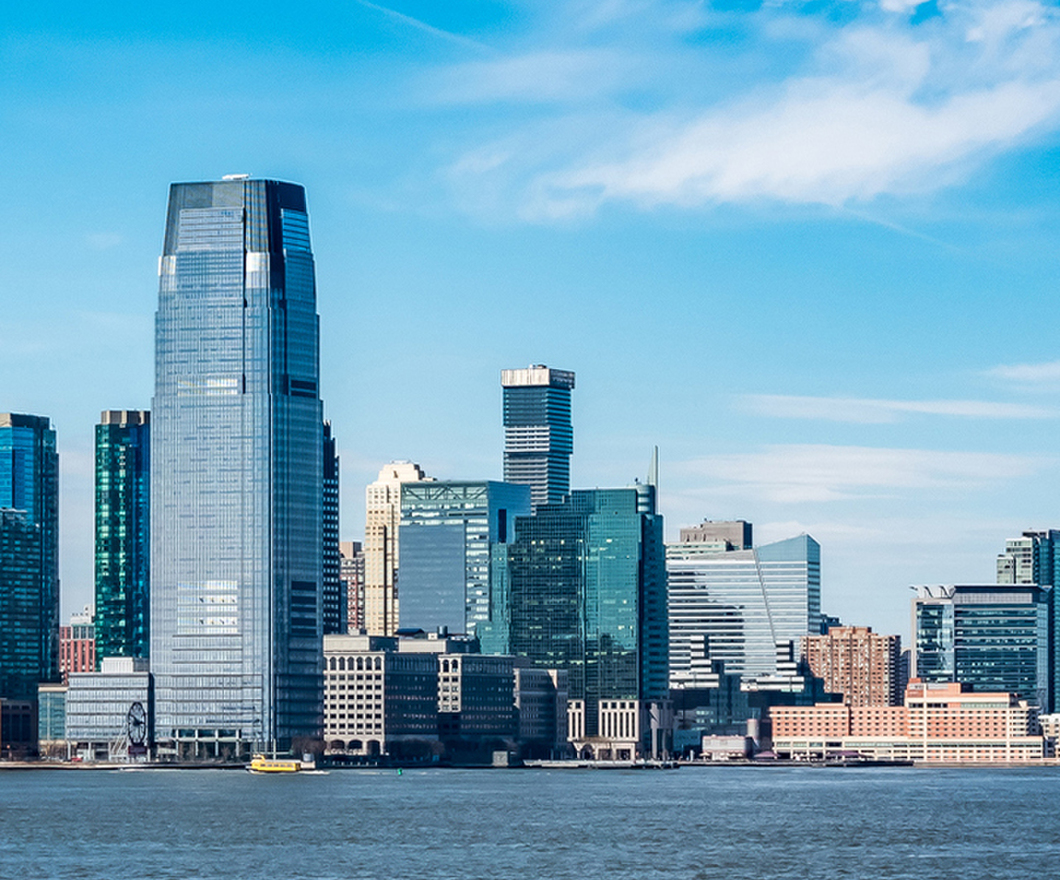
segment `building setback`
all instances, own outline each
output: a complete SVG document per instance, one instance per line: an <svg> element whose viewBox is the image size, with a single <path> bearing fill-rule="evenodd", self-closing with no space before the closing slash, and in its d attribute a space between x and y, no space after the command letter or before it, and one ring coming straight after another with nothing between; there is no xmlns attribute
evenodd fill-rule
<svg viewBox="0 0 1060 880"><path fill-rule="evenodd" d="M900 701L899 660L901 649L899 636L875 634L869 627L853 627L835 626L824 635L809 635L804 641L804 656L812 674L823 680L825 692L842 695L844 704L855 707L898 705Z"/></svg>
<svg viewBox="0 0 1060 880"><path fill-rule="evenodd" d="M404 483L401 487L400 543L401 547L400 592L400 622L402 628L418 628L428 631L444 628L451 632L474 636L479 625L490 619L491 554L495 546L512 541L516 517L530 515L530 487L494 481L463 482L431 481L419 483Z"/></svg>
<svg viewBox="0 0 1060 880"><path fill-rule="evenodd" d="M58 455L56 451L56 435L47 417L12 413L0 413L0 510L23 511L23 516L12 515L5 518L0 526L8 534L5 565L21 586L19 596L9 604L7 615L17 613L17 621L9 615L7 624L16 628L3 635L4 640L27 639L29 644L1 649L21 656L12 672L25 685L26 699L35 700L36 683L58 681L59 631L60 604L58 552ZM28 534L30 529L37 531L34 538ZM0 697L11 696L0 690ZM0 677L4 663L0 658Z"/></svg>
<svg viewBox="0 0 1060 880"><path fill-rule="evenodd" d="M148 412L135 410L104 410L95 430L95 628L97 657L147 657L149 653L150 581L150 421Z"/></svg>
<svg viewBox="0 0 1060 880"><path fill-rule="evenodd" d="M533 517L516 517L514 541L496 546L491 620L479 627L484 652L527 657L533 666L567 671L569 689L569 736L578 750L609 757L632 757L637 753L657 754L669 749L670 711L667 699L667 655L666 578L662 538L662 518L655 510L655 488L647 484L626 489L573 491L563 503L540 506Z"/></svg>
<svg viewBox="0 0 1060 880"><path fill-rule="evenodd" d="M551 369L543 365L534 365L524 369L502 370L501 381L503 392L503 422L505 433L504 460L504 482L531 486L531 504L535 510L539 505L560 503L570 490L570 460L573 453L573 431L571 409L571 395L575 382L574 372Z"/></svg>
<svg viewBox="0 0 1060 880"><path fill-rule="evenodd" d="M156 685L156 732L162 753L207 757L289 745L294 738L319 736L322 707L322 417L315 283L304 188L298 185L237 175L218 182L173 184L170 190L156 321L156 378L151 437L151 663Z"/></svg>

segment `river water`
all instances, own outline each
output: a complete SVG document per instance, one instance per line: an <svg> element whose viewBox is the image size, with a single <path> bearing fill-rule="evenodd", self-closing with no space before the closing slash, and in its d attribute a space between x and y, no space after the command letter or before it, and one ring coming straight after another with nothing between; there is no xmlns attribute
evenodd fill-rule
<svg viewBox="0 0 1060 880"><path fill-rule="evenodd" d="M890 878L1024 880L1060 877L1060 769L752 768L685 768L678 771L470 770L343 770L324 775L259 776L236 771L0 770L0 877L12 880L46 877L145 880L156 878L312 878L422 878L426 880L493 878L704 878Z"/></svg>

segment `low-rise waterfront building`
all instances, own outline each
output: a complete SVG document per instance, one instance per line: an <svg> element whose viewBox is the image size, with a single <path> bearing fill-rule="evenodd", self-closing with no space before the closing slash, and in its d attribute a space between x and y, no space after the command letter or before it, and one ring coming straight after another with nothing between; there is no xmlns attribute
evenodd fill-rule
<svg viewBox="0 0 1060 880"><path fill-rule="evenodd" d="M552 757L567 750L567 739L568 674L566 670L542 669L520 664L525 662L524 658L517 658L518 662L514 669L515 691L515 704L518 720L518 738L526 755L537 757Z"/></svg>
<svg viewBox="0 0 1060 880"><path fill-rule="evenodd" d="M65 733L72 753L84 760L124 760L148 755L153 745L154 683L146 658L116 657L102 659L100 673L71 673L65 703ZM189 757L196 759L225 757L223 744L203 741ZM235 731L230 738L234 746Z"/></svg>
<svg viewBox="0 0 1060 880"><path fill-rule="evenodd" d="M929 683L913 679L907 688L903 706L852 706L840 703L771 708L773 750L782 757L809 759L828 759L856 754L873 760L908 760L928 762L1018 762L1041 759L1045 753L1045 740L1039 733L1036 709L1010 693L973 692L960 683Z"/></svg>
<svg viewBox="0 0 1060 880"><path fill-rule="evenodd" d="M386 755L404 759L443 754L465 761L470 753L486 754L493 748L509 749L522 740L547 754L563 745L566 737L566 674L560 671L531 669L518 657L479 654L479 643L471 637L418 632L400 637L385 637L362 635L324 637L325 746L327 753L365 759Z"/></svg>
<svg viewBox="0 0 1060 880"><path fill-rule="evenodd" d="M59 684L43 684L38 687L38 732L39 752L42 757L66 757L65 709L67 686Z"/></svg>

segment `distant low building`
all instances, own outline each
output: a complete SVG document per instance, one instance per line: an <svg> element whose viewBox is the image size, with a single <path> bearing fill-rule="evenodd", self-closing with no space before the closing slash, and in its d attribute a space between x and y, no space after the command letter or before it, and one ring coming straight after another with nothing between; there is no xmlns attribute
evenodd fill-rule
<svg viewBox="0 0 1060 880"><path fill-rule="evenodd" d="M518 720L518 739L523 748L525 754L535 757L552 757L567 750L567 724L568 674L566 670L552 670L516 665L514 669L515 683L515 704Z"/></svg>
<svg viewBox="0 0 1060 880"><path fill-rule="evenodd" d="M851 706L839 703L771 708L773 750L782 757L817 759L847 757L853 754L876 760L905 760L946 763L979 762L1007 763L1041 759L1045 753L1045 740L1038 732L1037 711L1026 702L1009 693L972 692L959 683L928 683L914 679L907 688L903 706Z"/></svg>
<svg viewBox="0 0 1060 880"><path fill-rule="evenodd" d="M401 637L358 635L324 637L325 751L351 760L366 760L385 755L401 759L425 759L444 754L457 760L468 760L471 753L490 754L494 747L508 749L522 743L547 755L566 744L566 675L562 671L529 669L522 660L513 657L481 654L476 639L417 631Z"/></svg>
<svg viewBox="0 0 1060 880"><path fill-rule="evenodd" d="M123 760L148 756L153 744L154 683L145 658L104 658L98 673L74 673L70 675L65 704L65 733L72 753L84 760ZM199 752L191 756L196 759L226 757L217 746L209 754L205 743ZM235 732L231 743L234 750Z"/></svg>
<svg viewBox="0 0 1060 880"><path fill-rule="evenodd" d="M53 684L43 684L38 687L38 729L39 751L42 756L59 757L67 757L65 714L66 695L68 690L67 685Z"/></svg>

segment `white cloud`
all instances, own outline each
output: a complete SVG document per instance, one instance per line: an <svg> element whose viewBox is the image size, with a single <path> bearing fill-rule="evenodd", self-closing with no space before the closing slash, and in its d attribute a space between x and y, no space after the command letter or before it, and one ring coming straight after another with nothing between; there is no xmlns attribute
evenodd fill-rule
<svg viewBox="0 0 1060 880"><path fill-rule="evenodd" d="M117 233L91 233L86 236L87 243L93 248L99 250L107 250L118 246L124 243L124 236Z"/></svg>
<svg viewBox="0 0 1060 880"><path fill-rule="evenodd" d="M699 28L699 43L663 36L647 19L667 4L612 2L598 6L599 16L611 23L611 46L559 52L537 51L524 57L456 70L456 78L482 74L464 92L481 98L597 102L563 116L530 121L506 134L507 160L478 175L474 163L457 161L450 169L459 186L478 190L487 185L515 200L523 216L548 220L590 213L610 200L646 207L762 201L838 205L868 202L881 195L929 192L962 180L984 161L1060 125L1060 14L1031 0L963 1L943 4L940 16L920 28L907 23L913 0L882 0L879 7L865 6L854 23L832 24L822 17L798 16L772 8L727 19L731 28L749 33L745 53L711 55L711 23L701 6L681 6L691 28ZM761 56L771 54L784 75L764 74ZM627 103L624 94L650 89L652 101ZM638 44L631 36L639 25L652 30L653 38ZM488 139L466 151L496 153ZM608 58L628 60L603 70L596 62ZM571 140L552 137L564 128L579 132ZM728 77L733 87L719 91L718 80Z"/></svg>
<svg viewBox="0 0 1060 880"><path fill-rule="evenodd" d="M826 445L775 445L753 453L723 454L673 465L684 481L694 476L721 482L723 491L785 503L826 502L913 489L958 490L978 487L988 483L1029 476L1046 465L1046 459L1006 454Z"/></svg>
<svg viewBox="0 0 1060 880"><path fill-rule="evenodd" d="M765 416L871 424L895 423L904 415L917 414L951 416L986 419L1032 419L1055 418L1059 412L1050 408L1011 403L969 400L938 400L916 401L777 395L746 395L740 399L744 406L751 411Z"/></svg>
<svg viewBox="0 0 1060 880"><path fill-rule="evenodd" d="M1027 385L1053 385L1060 384L1060 360L1042 363L1002 365L993 368L986 372L988 376L1006 381Z"/></svg>
<svg viewBox="0 0 1060 880"><path fill-rule="evenodd" d="M534 52L493 61L468 62L449 69L437 95L442 101L463 102L489 102L493 101L566 102L596 96L625 80L633 61L626 54L604 49L575 50Z"/></svg>

